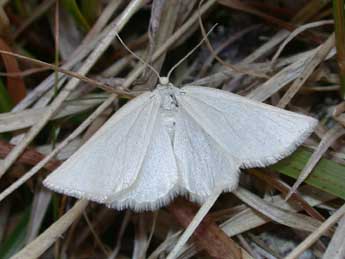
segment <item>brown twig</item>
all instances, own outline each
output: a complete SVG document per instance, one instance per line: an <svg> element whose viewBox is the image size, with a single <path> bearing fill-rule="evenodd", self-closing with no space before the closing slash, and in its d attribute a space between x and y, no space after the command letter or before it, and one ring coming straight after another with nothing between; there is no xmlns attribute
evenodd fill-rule
<svg viewBox="0 0 345 259"><path fill-rule="evenodd" d="M14 103L17 103L23 99L26 95L26 88L25 84L23 80L20 76L16 76L16 77L7 78L7 88L10 96ZM3 62L7 71L8 72L12 73L16 73L20 72L20 70L16 59L11 56L6 55L5 56L3 52L1 56L3 61ZM11 49L5 41L1 37L0 39L0 47L1 51L8 52L12 51L11 50Z"/></svg>
<svg viewBox="0 0 345 259"><path fill-rule="evenodd" d="M206 216L194 232L194 236L201 247L203 247L212 258L232 259L238 259L242 258L241 251L235 242L223 232L213 220L210 216ZM174 203L169 206L169 210L174 216L179 223L185 228L186 228L193 219L198 209L196 205L188 201L180 199L177 199Z"/></svg>
<svg viewBox="0 0 345 259"><path fill-rule="evenodd" d="M44 159L44 157L46 156L32 148L27 148L18 159L18 162L21 163L34 166L35 165L40 161ZM5 158L8 154L13 149L15 145L13 145L2 140L0 140L0 156L1 158ZM61 160L52 159L44 165L44 168L50 171L52 171L56 169L61 163Z"/></svg>
<svg viewBox="0 0 345 259"><path fill-rule="evenodd" d="M0 53L3 54L13 56L22 59L27 60L31 62L42 66L59 72L78 79L85 82L95 86L111 93L114 93L119 95L131 98L134 96L129 92L124 90L116 89L109 85L82 75L78 73L58 67L49 63L35 59L31 58L18 54L6 51L0 50Z"/></svg>

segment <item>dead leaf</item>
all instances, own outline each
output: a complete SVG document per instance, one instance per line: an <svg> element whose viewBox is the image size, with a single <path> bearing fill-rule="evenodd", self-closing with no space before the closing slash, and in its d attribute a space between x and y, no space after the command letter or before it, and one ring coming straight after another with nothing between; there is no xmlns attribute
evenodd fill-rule
<svg viewBox="0 0 345 259"><path fill-rule="evenodd" d="M7 88L10 96L15 104L19 103L26 95L26 87L24 82L21 76L18 76L14 77L7 77ZM6 55L1 55L3 62L7 72L10 73L19 73L21 72L18 65L16 58L12 56ZM1 37L0 40L0 49L5 51L12 52L11 48L8 45Z"/></svg>
<svg viewBox="0 0 345 259"><path fill-rule="evenodd" d="M35 165L45 157L44 155L34 149L30 148L27 148L20 157L19 156L18 162L25 164L31 165ZM0 140L0 158L3 158L7 156L14 147L15 145L10 144L2 140ZM52 171L56 169L61 163L59 160L51 160L43 167L46 169L50 171Z"/></svg>

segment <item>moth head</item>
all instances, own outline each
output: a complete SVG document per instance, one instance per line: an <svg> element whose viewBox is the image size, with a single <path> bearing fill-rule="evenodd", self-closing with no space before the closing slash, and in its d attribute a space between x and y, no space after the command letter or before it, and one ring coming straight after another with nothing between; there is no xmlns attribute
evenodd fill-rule
<svg viewBox="0 0 345 259"><path fill-rule="evenodd" d="M159 77L159 84L163 86L167 86L170 82L169 83L169 78L167 77Z"/></svg>

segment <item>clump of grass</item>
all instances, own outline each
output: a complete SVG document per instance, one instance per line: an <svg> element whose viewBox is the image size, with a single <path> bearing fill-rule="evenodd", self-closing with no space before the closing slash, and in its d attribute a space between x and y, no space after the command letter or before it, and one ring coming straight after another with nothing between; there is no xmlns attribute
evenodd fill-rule
<svg viewBox="0 0 345 259"><path fill-rule="evenodd" d="M3 160L0 166L1 185L0 200L0 258L36 258L41 256L52 258L166 258L171 251L180 258L202 258L206 255L221 258L228 256L252 258L277 257L296 258L303 253L326 258L340 258L344 256L344 186L344 96L344 4L342 0L326 1L312 0L303 5L299 0L275 5L276 1L252 1L248 4L238 0L205 0L199 5L194 1L154 1L148 4L145 0L118 1L23 1L3 1L0 18L0 54L2 58L0 85L0 156ZM163 75L204 36L200 26L201 19L206 31L215 24L219 24L209 38L209 44L204 45L176 70L173 80L177 84L187 83L219 88L237 93L259 101L317 117L320 123L312 136L293 155L271 167L258 170L252 169L243 173L239 189L232 193L218 195L201 209L183 198L158 211L136 214L129 211L116 211L97 204L52 193L42 186L42 179L78 149L124 102L148 89L153 89L157 80L156 75L151 74L115 40L117 32L131 49L146 60ZM195 237L182 246L191 233ZM185 227L190 231L179 239Z"/></svg>

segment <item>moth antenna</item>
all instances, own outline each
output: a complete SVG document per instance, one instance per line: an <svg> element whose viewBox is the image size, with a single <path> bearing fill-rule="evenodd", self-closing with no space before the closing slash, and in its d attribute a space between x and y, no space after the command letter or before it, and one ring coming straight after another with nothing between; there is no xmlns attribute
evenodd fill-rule
<svg viewBox="0 0 345 259"><path fill-rule="evenodd" d="M156 74L158 78L160 78L160 74L159 73L155 68L140 57L136 54L126 45L117 32L115 32L115 34L117 38L123 47L131 54L136 58L142 63L148 67Z"/></svg>
<svg viewBox="0 0 345 259"><path fill-rule="evenodd" d="M207 38L207 37L214 29L218 24L216 24L212 26L212 27L203 38L194 48L190 51L179 61L171 68L167 75L167 79L169 79L173 71L182 63L192 54L194 53Z"/></svg>

